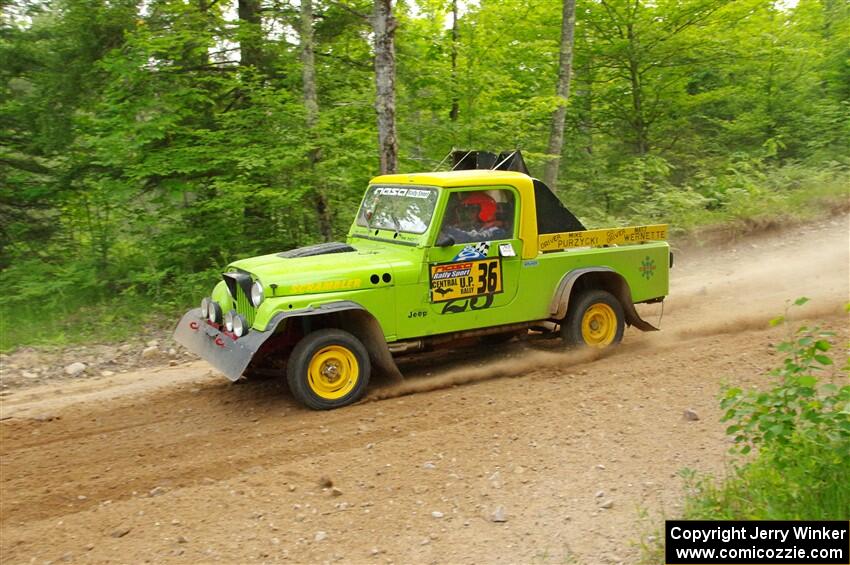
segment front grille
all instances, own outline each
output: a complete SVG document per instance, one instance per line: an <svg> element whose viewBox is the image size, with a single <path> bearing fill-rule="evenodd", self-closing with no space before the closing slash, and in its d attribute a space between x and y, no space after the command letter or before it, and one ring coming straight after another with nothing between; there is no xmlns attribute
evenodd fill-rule
<svg viewBox="0 0 850 565"><path fill-rule="evenodd" d="M235 299L236 307L236 311L245 318L250 326L253 326L256 314L256 310L253 306L250 300L250 291L253 281L248 273L240 272L232 272L228 273L224 273L223 277L232 297Z"/></svg>
<svg viewBox="0 0 850 565"><path fill-rule="evenodd" d="M249 297L245 295L241 287L237 290L236 311L247 319L249 326L253 326L256 311L251 302Z"/></svg>

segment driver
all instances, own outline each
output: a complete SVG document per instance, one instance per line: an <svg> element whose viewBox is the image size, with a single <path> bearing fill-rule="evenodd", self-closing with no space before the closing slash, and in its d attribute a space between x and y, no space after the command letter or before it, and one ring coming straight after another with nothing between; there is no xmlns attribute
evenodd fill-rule
<svg viewBox="0 0 850 565"><path fill-rule="evenodd" d="M509 236L503 221L497 219L497 203L491 196L482 191L474 191L464 196L455 210L455 220L452 225L447 226L445 233L453 237L456 243L466 243L508 238Z"/></svg>

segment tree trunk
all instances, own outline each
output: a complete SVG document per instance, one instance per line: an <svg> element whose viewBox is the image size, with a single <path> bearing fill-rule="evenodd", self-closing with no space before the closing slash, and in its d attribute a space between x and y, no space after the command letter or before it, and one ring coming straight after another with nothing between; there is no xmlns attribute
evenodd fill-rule
<svg viewBox="0 0 850 565"><path fill-rule="evenodd" d="M302 0L300 4L300 37L301 49L303 94L306 113L306 125L309 130L313 130L317 124L319 111L316 82L314 46L313 13L312 0Z"/></svg>
<svg viewBox="0 0 850 565"><path fill-rule="evenodd" d="M459 37L458 20L458 9L457 0L452 0L451 54L451 79L452 97L450 115L450 119L453 123L457 121L459 114L458 83L457 78L457 46Z"/></svg>
<svg viewBox="0 0 850 565"><path fill-rule="evenodd" d="M240 23L240 64L245 67L252 66L260 70L263 64L262 40L260 7L260 0L238 0L238 16Z"/></svg>
<svg viewBox="0 0 850 565"><path fill-rule="evenodd" d="M374 34L376 97L376 105L380 162L381 174L396 173L398 164L398 146L395 113L395 68L394 35L397 23L392 14L392 0L375 0L372 22Z"/></svg>
<svg viewBox="0 0 850 565"><path fill-rule="evenodd" d="M318 124L319 110L316 82L312 0L301 0L301 19L300 32L303 94L306 113L306 124L310 146L308 157L313 188L311 192L312 201L318 218L320 232L325 241L331 241L333 237L333 224L327 199L324 189L323 179L314 174L316 166L321 157L321 149L318 145L318 136L316 130Z"/></svg>
<svg viewBox="0 0 850 565"><path fill-rule="evenodd" d="M564 129L567 106L570 92L570 84L572 65L575 23L575 0L564 0L560 47L559 74L556 95L558 99L558 106L553 114L547 151L549 159L546 164L544 175L544 182L554 191L556 187L564 138Z"/></svg>

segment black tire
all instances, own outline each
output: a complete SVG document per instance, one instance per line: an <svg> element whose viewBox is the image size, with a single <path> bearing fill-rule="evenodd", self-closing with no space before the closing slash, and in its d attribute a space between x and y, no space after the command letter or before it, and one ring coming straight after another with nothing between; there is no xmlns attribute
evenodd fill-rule
<svg viewBox="0 0 850 565"><path fill-rule="evenodd" d="M625 327L625 320L623 308L619 301L610 293L602 290L589 290L571 298L566 318L561 325L561 336L569 347L610 347L621 343ZM591 325L595 322L598 328L600 321L605 329L598 333ZM586 315L591 316L588 320L587 333L583 332L583 327Z"/></svg>
<svg viewBox="0 0 850 565"><path fill-rule="evenodd" d="M360 340L348 332L337 329L323 329L308 334L294 347L287 363L287 381L290 391L297 400L309 408L316 410L327 410L341 407L355 402L363 396L368 385L371 368L367 350ZM330 390L337 385L336 381L330 382L336 374L327 374L336 366L336 371L340 371L339 365L343 366L338 390ZM351 371L354 363L352 359L356 361L356 376L352 378L346 371ZM320 358L314 359L317 355L330 356L327 361L318 365Z"/></svg>

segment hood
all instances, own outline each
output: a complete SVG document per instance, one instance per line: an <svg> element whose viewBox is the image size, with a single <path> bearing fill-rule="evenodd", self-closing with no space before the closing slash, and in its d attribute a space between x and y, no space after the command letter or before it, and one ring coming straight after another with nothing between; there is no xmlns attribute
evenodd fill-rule
<svg viewBox="0 0 850 565"><path fill-rule="evenodd" d="M276 254L267 255L236 261L229 267L250 273L255 280L259 279L265 288L266 296L285 296L354 290L373 286L372 276L376 275L383 282L385 272L393 276L392 262L411 259L391 245L376 247L352 247L345 244L321 244Z"/></svg>

